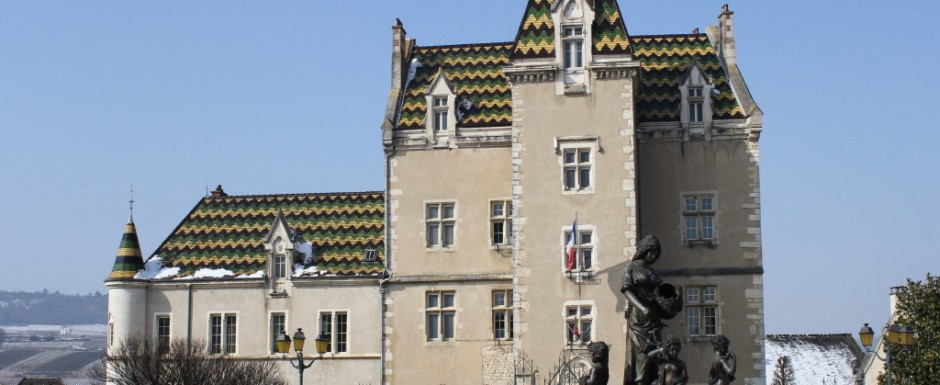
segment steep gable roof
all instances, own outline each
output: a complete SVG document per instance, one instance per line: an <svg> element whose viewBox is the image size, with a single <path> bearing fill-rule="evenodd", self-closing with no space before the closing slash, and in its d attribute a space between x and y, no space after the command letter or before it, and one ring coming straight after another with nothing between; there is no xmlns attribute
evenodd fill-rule
<svg viewBox="0 0 940 385"><path fill-rule="evenodd" d="M315 256L305 268L313 275L342 276L366 276L380 274L384 269L384 196L382 192L364 192L360 193L339 193L208 197L201 199L191 211L150 257L148 264L159 262L163 272L150 278L173 279L200 277L199 270L207 269L224 274L201 274L210 277L233 277L248 278L259 277L266 265L265 239L280 211L295 236L297 242L309 244ZM378 258L373 262L364 262L365 250L377 250Z"/></svg>
<svg viewBox="0 0 940 385"><path fill-rule="evenodd" d="M555 32L551 14L552 0L529 0L526 7L514 44L511 59L553 58L555 49L554 36Z"/></svg>
<svg viewBox="0 0 940 385"><path fill-rule="evenodd" d="M421 65L416 68L414 79L407 86L400 111L398 129L419 129L424 127L427 110L425 95L430 84L439 72L443 73L455 88L458 103L469 101L469 109L464 110L462 117L457 123L461 127L510 126L512 117L510 88L501 68L509 63L509 53L513 43L492 43L463 45L416 47L413 52L413 58Z"/></svg>
<svg viewBox="0 0 940 385"><path fill-rule="evenodd" d="M659 122L679 120L679 111L681 99L679 84L684 81L688 69L696 62L714 85L719 94L712 96L714 119L736 119L745 117L739 102L733 92L727 76L714 49L706 34L689 34L687 35L668 35L638 36L631 38L634 57L641 61L643 72L640 91L636 105L640 122Z"/></svg>
<svg viewBox="0 0 940 385"><path fill-rule="evenodd" d="M136 226L131 218L125 226L124 230L112 271L109 275L108 280L118 280L133 279L137 272L144 267L142 255L137 234Z"/></svg>
<svg viewBox="0 0 940 385"><path fill-rule="evenodd" d="M594 55L627 54L631 54L631 45L629 35L617 1L615 0L597 0L595 3L595 16L592 28L592 51Z"/></svg>

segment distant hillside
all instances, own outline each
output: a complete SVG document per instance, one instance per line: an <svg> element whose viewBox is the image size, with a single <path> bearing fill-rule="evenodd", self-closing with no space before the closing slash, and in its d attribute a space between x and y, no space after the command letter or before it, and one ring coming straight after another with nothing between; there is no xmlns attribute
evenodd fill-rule
<svg viewBox="0 0 940 385"><path fill-rule="evenodd" d="M23 325L34 324L57 325L88 324L105 324L107 320L107 295L98 292L85 295L68 295L57 292L51 293L46 290L40 292L22 292L0 291L0 325Z"/></svg>

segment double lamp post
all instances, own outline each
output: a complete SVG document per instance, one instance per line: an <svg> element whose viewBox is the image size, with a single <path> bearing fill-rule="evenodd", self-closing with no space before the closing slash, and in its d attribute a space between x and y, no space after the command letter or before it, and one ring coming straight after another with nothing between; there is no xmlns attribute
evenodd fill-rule
<svg viewBox="0 0 940 385"><path fill-rule="evenodd" d="M306 337L299 327L293 337L293 344L294 350L297 356L297 363L295 364L291 358L287 358L291 365L298 370L299 376L299 384L303 385L303 372L308 368L317 360L321 358L324 353L328 350L329 339L326 334L320 333L315 340L316 349L318 356L313 358L309 363L304 363L303 350ZM282 354L288 354L291 343L291 339L284 330L275 340L277 351Z"/></svg>
<svg viewBox="0 0 940 385"><path fill-rule="evenodd" d="M913 344L915 329L909 325L902 326L897 324L892 324L887 327L887 338L885 339L886 349L886 357L882 357L871 349L874 333L873 329L866 322L859 332L859 336L862 344L868 351L874 353L876 357L886 362L887 384L892 385L891 362L891 349L892 345L900 345L902 348L910 346Z"/></svg>

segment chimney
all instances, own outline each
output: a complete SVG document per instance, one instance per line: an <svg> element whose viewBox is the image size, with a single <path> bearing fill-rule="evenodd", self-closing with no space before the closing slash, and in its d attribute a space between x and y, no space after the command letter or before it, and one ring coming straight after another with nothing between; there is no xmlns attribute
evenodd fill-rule
<svg viewBox="0 0 940 385"><path fill-rule="evenodd" d="M700 29L697 27L693 29L692 34L695 34L696 35L700 33Z"/></svg>
<svg viewBox="0 0 940 385"><path fill-rule="evenodd" d="M719 56L723 58L727 64L735 64L735 46L733 28L733 18L734 12L729 10L728 4L724 4L722 7L722 11L718 18L719 22L718 29L718 50Z"/></svg>
<svg viewBox="0 0 940 385"><path fill-rule="evenodd" d="M392 90L400 90L404 85L405 79L403 75L407 73L407 67L408 63L405 63L404 57L407 53L407 34L400 19L396 18L395 24L392 28L393 36L392 77Z"/></svg>
<svg viewBox="0 0 940 385"><path fill-rule="evenodd" d="M212 198L217 199L221 198L228 197L228 194L224 192L221 185L218 185L216 189L212 192Z"/></svg>
<svg viewBox="0 0 940 385"><path fill-rule="evenodd" d="M894 287L891 287L890 292L890 318L889 322L893 322L896 313L898 298L902 293L903 286L898 286Z"/></svg>

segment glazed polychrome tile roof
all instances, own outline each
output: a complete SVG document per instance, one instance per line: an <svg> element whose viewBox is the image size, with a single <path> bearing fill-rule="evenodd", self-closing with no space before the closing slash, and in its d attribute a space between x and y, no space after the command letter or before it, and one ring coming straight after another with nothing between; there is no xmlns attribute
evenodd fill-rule
<svg viewBox="0 0 940 385"><path fill-rule="evenodd" d="M383 272L384 226L384 195L380 192L207 197L201 200L151 256L151 260L160 258L164 269L180 269L174 274L158 278L189 278L202 269L229 270L235 277L256 276L266 267L266 253L263 242L279 212L283 213L298 242L311 243L314 259L306 268L315 267L316 275L337 276L363 276L376 275ZM365 250L377 250L377 259L373 262L364 261Z"/></svg>
<svg viewBox="0 0 940 385"><path fill-rule="evenodd" d="M529 0L515 42L419 47L415 47L411 58L420 63L416 70L414 79L408 83L400 108L398 130L424 129L427 107L425 92L440 71L455 85L458 101L468 100L472 107L464 113L458 123L459 127L504 127L512 124L511 90L502 69L516 59L538 59L553 58L555 54L554 35L550 0ZM629 36L617 2L613 0L596 0L595 5L595 18L593 22L592 51L594 55L632 54L635 59L641 62L643 75L636 106L640 122L666 122L679 120L681 96L678 86L686 78L693 63L697 63L715 85L719 94L713 97L715 119L735 119L744 117L742 109L734 94L714 48L705 34L636 36Z"/></svg>
<svg viewBox="0 0 940 385"><path fill-rule="evenodd" d="M658 122L679 120L679 112L681 97L679 84L684 81L692 64L696 62L715 86L720 94L712 97L715 119L724 119L743 118L744 114L732 90L726 74L721 65L715 49L705 34L636 36L631 39L635 58L642 63L642 83L636 106L640 122Z"/></svg>
<svg viewBox="0 0 940 385"><path fill-rule="evenodd" d="M132 219L125 226L124 231L115 260L112 271L109 275L108 280L117 280L132 279L140 269L144 267L135 224Z"/></svg>

